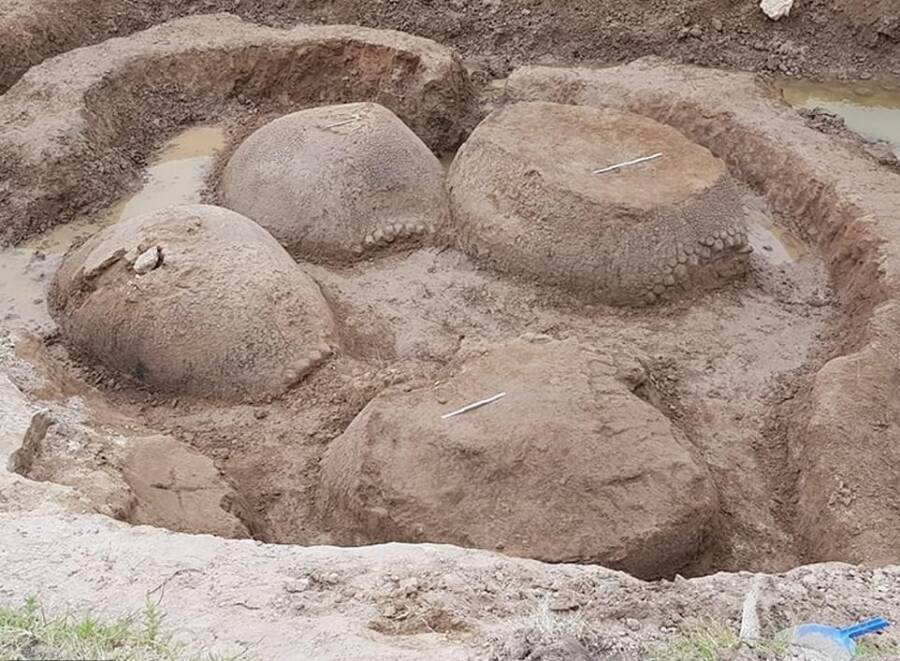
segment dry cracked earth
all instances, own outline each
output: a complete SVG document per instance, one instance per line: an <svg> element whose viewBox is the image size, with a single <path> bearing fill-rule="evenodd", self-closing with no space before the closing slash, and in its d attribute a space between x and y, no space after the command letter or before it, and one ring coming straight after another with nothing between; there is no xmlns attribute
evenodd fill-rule
<svg viewBox="0 0 900 661"><path fill-rule="evenodd" d="M0 605L37 595L45 607L118 617L157 602L177 640L196 650L264 659L839 659L823 652L750 643L699 646L697 631L737 632L753 620L764 640L805 621L844 626L869 617L900 620L900 229L900 164L889 145L821 110L796 111L781 97L784 76L863 81L885 99L900 82L900 10L892 0L798 2L789 18L770 22L753 2L611 2L598 9L574 2L331 3L6 1L0 0L0 558ZM865 641L867 658L900 658L900 635L892 628Z"/></svg>

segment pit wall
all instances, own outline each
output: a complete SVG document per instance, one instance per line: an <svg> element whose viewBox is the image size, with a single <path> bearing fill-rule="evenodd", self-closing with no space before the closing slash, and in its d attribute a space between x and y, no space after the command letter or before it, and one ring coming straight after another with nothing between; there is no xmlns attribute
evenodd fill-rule
<svg viewBox="0 0 900 661"><path fill-rule="evenodd" d="M818 372L808 393L799 397L789 435L788 480L796 481L793 510L795 527L805 541L808 561L888 562L898 560L897 540L900 535L900 505L896 501L900 455L900 320L900 227L900 177L864 158L848 145L806 127L799 116L751 75L668 64L656 58L645 58L624 66L600 70L528 67L515 71L506 84L507 101L550 101L626 109L672 125L725 160L734 174L765 194L774 209L796 220L805 238L818 247L830 265L836 294L847 319L840 352Z"/></svg>
<svg viewBox="0 0 900 661"><path fill-rule="evenodd" d="M31 234L68 221L87 210L111 203L139 178L140 167L155 144L181 124L217 118L232 103L270 109L370 100L394 110L433 150L451 149L461 140L460 120L470 107L471 91L462 63L452 51L430 41L395 32L342 26L306 27L282 30L252 25L225 14L179 19L132 36L67 53L30 70L0 101L0 244L16 242Z"/></svg>
<svg viewBox="0 0 900 661"><path fill-rule="evenodd" d="M124 34L150 25L149 17L137 10L142 3L131 0L37 0L36 1L15 3L5 11L0 7L0 93L8 89L31 67L56 54L120 34Z"/></svg>

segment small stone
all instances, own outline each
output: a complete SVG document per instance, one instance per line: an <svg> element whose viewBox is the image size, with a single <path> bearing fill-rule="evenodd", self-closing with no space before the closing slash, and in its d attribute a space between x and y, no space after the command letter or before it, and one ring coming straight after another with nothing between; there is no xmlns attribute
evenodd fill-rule
<svg viewBox="0 0 900 661"><path fill-rule="evenodd" d="M310 580L306 577L291 581L285 584L284 588L287 593L299 593L308 590L310 586Z"/></svg>
<svg viewBox="0 0 900 661"><path fill-rule="evenodd" d="M372 246L375 242L375 240L372 234L367 234L364 240L364 244L367 246Z"/></svg>
<svg viewBox="0 0 900 661"><path fill-rule="evenodd" d="M724 243L720 240L716 240L713 244L713 249L717 252L724 250Z"/></svg>
<svg viewBox="0 0 900 661"><path fill-rule="evenodd" d="M624 623L627 628L631 631L639 631L641 627L641 623L637 619L631 618L626 618Z"/></svg>
<svg viewBox="0 0 900 661"><path fill-rule="evenodd" d="M673 275L670 274L665 276L664 280L664 284L668 286L673 286L675 283L675 279Z"/></svg>
<svg viewBox="0 0 900 661"><path fill-rule="evenodd" d="M268 411L264 409L256 409L254 412L254 416L255 418L260 420L266 418L268 415Z"/></svg>
<svg viewBox="0 0 900 661"><path fill-rule="evenodd" d="M162 262L162 254L159 246L155 246L138 255L132 267L135 272L140 275L146 274L160 266Z"/></svg>
<svg viewBox="0 0 900 661"><path fill-rule="evenodd" d="M713 18L711 21L711 25L713 29L717 32L721 32L724 28L723 22L717 18Z"/></svg>
<svg viewBox="0 0 900 661"><path fill-rule="evenodd" d="M575 610L579 609L579 605L572 595L561 594L555 596L550 602L548 606L551 611L556 612L561 612Z"/></svg>
<svg viewBox="0 0 900 661"><path fill-rule="evenodd" d="M690 36L698 39L702 38L703 33L702 28L698 25L694 25L690 30Z"/></svg>

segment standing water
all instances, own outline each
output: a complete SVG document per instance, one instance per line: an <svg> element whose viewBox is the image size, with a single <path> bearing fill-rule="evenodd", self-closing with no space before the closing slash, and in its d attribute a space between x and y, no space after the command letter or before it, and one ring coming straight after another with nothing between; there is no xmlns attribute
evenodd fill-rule
<svg viewBox="0 0 900 661"><path fill-rule="evenodd" d="M147 170L141 190L132 196L122 200L100 214L56 227L15 247L0 250L0 323L6 326L38 332L50 329L54 326L46 306L47 288L62 258L73 243L123 219L170 206L200 202L205 180L211 170L216 153L225 146L225 134L220 126L197 126L186 130L169 141L158 151Z"/></svg>
<svg viewBox="0 0 900 661"><path fill-rule="evenodd" d="M867 138L884 140L892 144L895 152L900 158L900 89L888 89L874 85L833 83L819 83L792 80L782 83L782 93L786 102L797 108L812 109L818 107L842 117L848 128Z"/></svg>

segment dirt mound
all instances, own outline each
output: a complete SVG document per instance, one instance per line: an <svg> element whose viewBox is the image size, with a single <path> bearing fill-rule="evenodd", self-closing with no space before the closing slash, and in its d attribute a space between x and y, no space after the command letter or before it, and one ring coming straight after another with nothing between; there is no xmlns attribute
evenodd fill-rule
<svg viewBox="0 0 900 661"><path fill-rule="evenodd" d="M418 240L431 232L434 225L443 224L449 214L443 167L427 146L388 109L374 103L358 103L315 108L293 113L263 126L246 139L231 157L223 173L221 192L224 205L255 220L266 229L294 256L348 258L379 247Z"/></svg>
<svg viewBox="0 0 900 661"><path fill-rule="evenodd" d="M167 208L123 221L97 234L66 256L56 276L53 295L53 312L65 340L87 356L161 391L202 396L256 396L281 393L332 354L333 318L317 286L263 228L230 210L201 205Z"/></svg>
<svg viewBox="0 0 900 661"><path fill-rule="evenodd" d="M695 462L690 442L662 414L630 391L642 382L643 371L636 359L614 359L570 341L539 343L517 340L466 363L447 381L427 390L387 390L367 406L342 435L330 445L323 459L323 509L338 539L348 544L390 541L434 541L491 549L553 562L591 562L621 568L641 576L657 576L696 558L712 526L718 500L707 472ZM441 415L469 402L503 391L506 397L482 409L444 420Z"/></svg>
<svg viewBox="0 0 900 661"><path fill-rule="evenodd" d="M513 104L493 113L478 126L457 156L449 173L455 240L469 254L486 260L501 270L523 274L581 290L602 301L621 304L651 303L679 292L716 286L746 270L748 249L739 192L727 172L724 163L674 129L641 116L591 108L542 103ZM660 153L661 157L611 172L595 173L598 168Z"/></svg>

